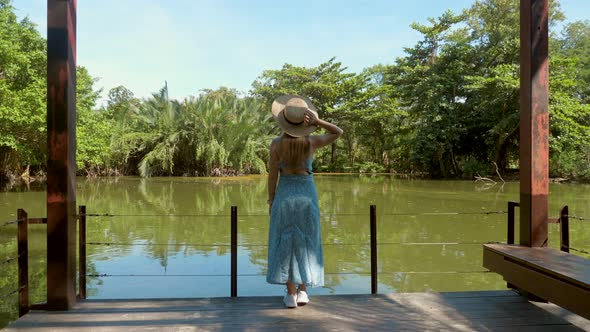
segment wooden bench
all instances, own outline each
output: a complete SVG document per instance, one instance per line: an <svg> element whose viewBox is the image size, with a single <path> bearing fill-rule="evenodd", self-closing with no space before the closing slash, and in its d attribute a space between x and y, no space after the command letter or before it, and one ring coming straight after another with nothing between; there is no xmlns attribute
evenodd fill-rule
<svg viewBox="0 0 590 332"><path fill-rule="evenodd" d="M509 244L484 244L483 249L483 266L488 269L503 276L506 281L516 288L558 305L590 320L590 260L571 254L545 247L538 247L534 248Z"/></svg>

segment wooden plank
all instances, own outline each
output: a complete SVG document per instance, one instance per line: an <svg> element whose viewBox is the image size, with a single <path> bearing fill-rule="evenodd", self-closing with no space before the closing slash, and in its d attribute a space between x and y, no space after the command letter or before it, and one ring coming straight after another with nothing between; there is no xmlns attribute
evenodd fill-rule
<svg viewBox="0 0 590 332"><path fill-rule="evenodd" d="M47 218L29 218L29 224L47 224Z"/></svg>
<svg viewBox="0 0 590 332"><path fill-rule="evenodd" d="M295 309L285 309L280 297L266 297L160 300L94 300L79 302L68 312L42 311L33 311L8 327L6 331L33 331L37 332L56 331L180 331L218 331L222 330L259 331L293 330L328 331L402 330L417 331L431 330L444 331L468 330L473 331L507 330L542 331L549 330L580 331L577 327L565 319L573 314L557 310L555 314L528 302L513 292L486 292L378 294L374 295L340 295L312 296L311 304ZM578 326L590 328L590 322L579 317ZM547 308L556 308L553 304Z"/></svg>
<svg viewBox="0 0 590 332"><path fill-rule="evenodd" d="M586 289L590 289L590 260L582 257L549 248L533 248L515 245L497 244L485 244L483 248L493 251L510 258L526 266L537 268L548 274L561 277L574 284Z"/></svg>

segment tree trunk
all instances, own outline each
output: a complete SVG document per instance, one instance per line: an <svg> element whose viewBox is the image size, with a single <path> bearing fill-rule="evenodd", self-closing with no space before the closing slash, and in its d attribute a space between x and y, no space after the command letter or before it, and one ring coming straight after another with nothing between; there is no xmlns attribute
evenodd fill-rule
<svg viewBox="0 0 590 332"><path fill-rule="evenodd" d="M519 131L515 130L520 127L518 126L514 129L504 138L501 136L497 139L495 148L494 157L493 159L496 163L501 174L506 171L508 160L507 156L510 143L512 138Z"/></svg>
<svg viewBox="0 0 590 332"><path fill-rule="evenodd" d="M445 178L448 176L446 167L444 159L444 149L440 148L439 148L436 153L433 157L435 158L434 162L438 164L438 174L435 174L435 177L441 177Z"/></svg>
<svg viewBox="0 0 590 332"><path fill-rule="evenodd" d="M330 162L332 166L334 165L335 161L336 148L336 144L335 142L331 144L331 158Z"/></svg>

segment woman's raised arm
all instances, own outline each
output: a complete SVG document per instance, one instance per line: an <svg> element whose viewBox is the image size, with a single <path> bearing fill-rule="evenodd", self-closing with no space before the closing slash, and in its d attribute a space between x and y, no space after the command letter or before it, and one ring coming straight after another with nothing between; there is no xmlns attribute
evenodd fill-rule
<svg viewBox="0 0 590 332"><path fill-rule="evenodd" d="M314 135L309 137L313 148L316 149L330 144L343 134L343 130L337 126L329 122L317 118L314 113L307 111L305 115L304 121L309 125L316 125L324 129L329 133L321 135Z"/></svg>

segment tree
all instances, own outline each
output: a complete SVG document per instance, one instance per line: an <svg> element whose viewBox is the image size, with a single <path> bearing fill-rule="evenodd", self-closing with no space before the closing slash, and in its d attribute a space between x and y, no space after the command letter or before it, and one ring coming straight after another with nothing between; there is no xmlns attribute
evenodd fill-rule
<svg viewBox="0 0 590 332"><path fill-rule="evenodd" d="M118 86L109 90L106 110L108 118L116 120L119 123L127 121L135 114L137 114L140 102L134 95L132 91L123 86Z"/></svg>
<svg viewBox="0 0 590 332"><path fill-rule="evenodd" d="M343 107L343 125L348 129L344 139L347 148L350 166L361 162L353 169L360 171L381 171L399 169L402 162L400 147L400 138L406 134L405 121L407 114L399 105L396 95L396 87L388 83L388 76L391 66L385 65L376 65L366 69L357 76L359 89L354 95L347 99Z"/></svg>
<svg viewBox="0 0 590 332"><path fill-rule="evenodd" d="M265 110L261 101L251 97L240 98L236 91L222 88L216 91L206 90L196 99L186 101L188 107L195 110L191 113L195 118L194 123L196 160L206 174L221 174L225 172L232 172L265 173L268 156L268 147L271 140L271 131L270 114Z"/></svg>
<svg viewBox="0 0 590 332"><path fill-rule="evenodd" d="M169 98L167 84L158 93L154 93L152 97L139 103L136 112L122 111L125 119L125 130L118 130L113 137L111 150L118 151L114 158L119 165L130 163L137 171L139 175L147 177L155 175L224 175L265 172L270 129L269 114L262 109L262 103L254 98L241 98L235 90L224 88L216 90L205 90L198 96L192 96L180 102ZM128 102L112 102L111 107L118 107Z"/></svg>
<svg viewBox="0 0 590 332"><path fill-rule="evenodd" d="M76 130L77 142L76 147L77 165L79 172L91 175L96 175L103 171L105 171L109 164L110 148L110 140L112 133L112 125L104 109L96 109L96 105L97 101L100 96L101 90L94 90L94 84L98 79L92 77L84 67L78 67L76 80L77 86L76 106L77 118L77 126Z"/></svg>
<svg viewBox="0 0 590 332"><path fill-rule="evenodd" d="M0 3L0 182L12 172L19 172L23 166L39 167L45 163L46 132L45 123L45 107L46 81L45 76L46 70L45 41L37 32L33 23L27 17L19 22L9 1L3 0Z"/></svg>
<svg viewBox="0 0 590 332"><path fill-rule="evenodd" d="M480 173L490 173L494 162L502 172L518 162L519 106L519 10L516 2L509 0L481 0L458 16L446 11L437 19L429 19L430 25L413 24L414 28L423 34L423 39L415 47L406 49L406 56L399 58L391 68L389 77L393 85L397 87L400 104L407 111L411 133L406 137L410 162L419 170L424 170L435 176L470 176ZM563 19L558 2L553 0L550 4L550 25Z"/></svg>
<svg viewBox="0 0 590 332"><path fill-rule="evenodd" d="M456 31L450 29L463 18L446 11L438 20L431 19L430 27L415 24L413 27L424 34L424 39L413 48L406 49L407 56L397 59L395 66L391 67L388 76L388 84L395 86L400 105L407 113L412 133L405 138L410 162L415 166L415 170L425 170L436 176L448 177L459 173L456 156L460 148L461 136L465 136L465 103L464 78L471 70L463 57L466 51L465 46L468 42L463 29Z"/></svg>
<svg viewBox="0 0 590 332"><path fill-rule="evenodd" d="M550 172L552 176L580 178L590 178L590 104L581 102L577 73L579 69L577 58L563 58L557 55L552 58L552 65L550 70Z"/></svg>
<svg viewBox="0 0 590 332"><path fill-rule="evenodd" d="M560 37L555 38L551 40L556 47L552 48L555 53L566 58L570 58L575 60L576 71L572 73L576 81L576 93L579 99L584 103L590 103L590 21L578 21L567 24L563 30Z"/></svg>

